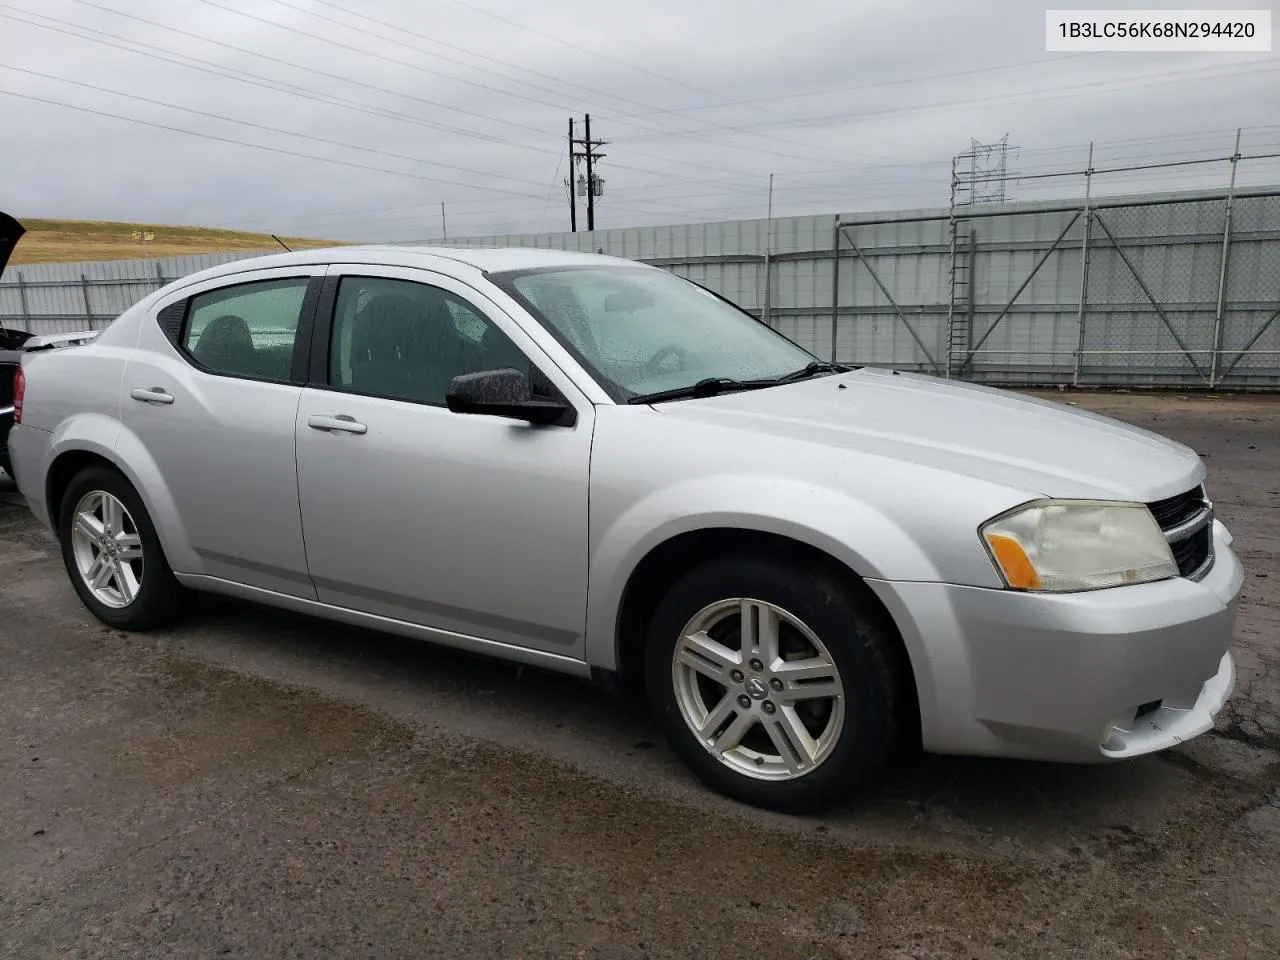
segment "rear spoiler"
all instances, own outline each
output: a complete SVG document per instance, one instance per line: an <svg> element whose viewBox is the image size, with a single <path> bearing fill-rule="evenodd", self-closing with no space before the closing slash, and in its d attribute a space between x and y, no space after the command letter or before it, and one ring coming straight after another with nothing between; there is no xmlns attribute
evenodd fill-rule
<svg viewBox="0 0 1280 960"><path fill-rule="evenodd" d="M30 352L54 349L71 346L80 345L90 342L98 336L99 331L91 330L72 333L34 336L27 340L20 348L23 352Z"/></svg>

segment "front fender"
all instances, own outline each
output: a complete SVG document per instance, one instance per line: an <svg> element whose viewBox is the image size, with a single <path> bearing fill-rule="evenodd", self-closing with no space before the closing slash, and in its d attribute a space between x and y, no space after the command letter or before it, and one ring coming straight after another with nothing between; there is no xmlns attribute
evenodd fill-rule
<svg viewBox="0 0 1280 960"><path fill-rule="evenodd" d="M200 573L202 563L191 548L185 525L161 473L140 439L118 421L102 415L85 413L71 417L59 424L53 435L49 459L50 468L62 454L79 451L95 454L112 463L129 481L138 493L151 519L169 564L178 573ZM47 488L50 473L46 474L46 501L48 497Z"/></svg>
<svg viewBox="0 0 1280 960"><path fill-rule="evenodd" d="M700 530L730 528L783 536L823 551L863 578L937 580L939 571L909 532L872 507L829 487L805 481L723 474L687 480L658 490L631 505L615 518L598 521L605 526L593 540L587 609L586 658L589 664L609 670L618 669L617 615L628 580L647 554L673 537ZM597 517L592 517L592 529L597 529Z"/></svg>

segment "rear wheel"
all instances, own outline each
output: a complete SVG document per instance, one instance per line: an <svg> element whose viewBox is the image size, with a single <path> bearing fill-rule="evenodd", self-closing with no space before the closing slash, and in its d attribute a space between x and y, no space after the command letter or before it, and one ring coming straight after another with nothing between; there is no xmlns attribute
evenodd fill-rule
<svg viewBox="0 0 1280 960"><path fill-rule="evenodd" d="M866 600L825 567L785 565L763 558L721 558L687 573L664 597L654 615L646 649L647 686L651 703L672 747L693 772L714 789L749 804L793 812L811 811L839 799L882 767L896 740L901 679L895 672L894 639Z"/></svg>
<svg viewBox="0 0 1280 960"><path fill-rule="evenodd" d="M59 515L59 533L64 563L76 592L94 616L114 628L137 631L147 630L170 621L180 610L187 595L167 563L153 525L138 493L120 473L103 465L84 469L71 480L64 494Z"/></svg>

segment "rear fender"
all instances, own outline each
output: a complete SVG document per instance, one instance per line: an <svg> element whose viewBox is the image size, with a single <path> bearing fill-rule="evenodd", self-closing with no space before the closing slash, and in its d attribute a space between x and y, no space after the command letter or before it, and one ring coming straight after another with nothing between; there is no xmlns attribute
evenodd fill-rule
<svg viewBox="0 0 1280 960"><path fill-rule="evenodd" d="M99 414L83 414L65 420L54 433L49 462L50 469L60 455L76 451L92 453L108 461L126 477L138 493L151 519L170 566L178 573L203 573L202 564L190 545L189 536L162 474L140 439L116 420ZM48 479L52 471L46 473L46 500Z"/></svg>

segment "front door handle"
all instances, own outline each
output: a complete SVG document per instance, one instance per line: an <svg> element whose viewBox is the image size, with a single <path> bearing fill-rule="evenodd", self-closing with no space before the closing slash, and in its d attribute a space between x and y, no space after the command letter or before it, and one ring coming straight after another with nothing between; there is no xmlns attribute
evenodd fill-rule
<svg viewBox="0 0 1280 960"><path fill-rule="evenodd" d="M151 403L160 404L172 404L174 401L174 397L162 388L156 387L151 388L135 388L130 391L130 397L135 400Z"/></svg>
<svg viewBox="0 0 1280 960"><path fill-rule="evenodd" d="M367 433L367 426L346 415L327 416L323 415L313 415L308 417L308 426L313 429L332 432L342 432L361 435Z"/></svg>

